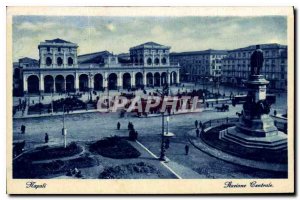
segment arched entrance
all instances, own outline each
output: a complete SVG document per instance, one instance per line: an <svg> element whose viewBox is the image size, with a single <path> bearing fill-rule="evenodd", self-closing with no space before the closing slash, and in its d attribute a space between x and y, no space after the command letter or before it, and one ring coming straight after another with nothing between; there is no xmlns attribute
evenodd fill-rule
<svg viewBox="0 0 300 200"><path fill-rule="evenodd" d="M38 76L34 75L32 75L28 77L27 82L28 89L28 93L32 94L36 94L39 93L39 80Z"/></svg>
<svg viewBox="0 0 300 200"><path fill-rule="evenodd" d="M50 75L46 75L44 78L44 91L45 93L49 93L54 92L54 80L52 76Z"/></svg>
<svg viewBox="0 0 300 200"><path fill-rule="evenodd" d="M117 75L115 73L111 73L108 78L108 86L109 90L116 90L117 88Z"/></svg>
<svg viewBox="0 0 300 200"><path fill-rule="evenodd" d="M149 74L148 72L146 76L147 82L146 80L147 86L153 86L153 74L149 72Z"/></svg>
<svg viewBox="0 0 300 200"><path fill-rule="evenodd" d="M55 86L56 92L60 93L65 91L65 81L63 76L61 75L57 75L55 78Z"/></svg>
<svg viewBox="0 0 300 200"><path fill-rule="evenodd" d="M154 86L158 86L159 88L160 84L160 75L157 71L154 75Z"/></svg>
<svg viewBox="0 0 300 200"><path fill-rule="evenodd" d="M88 85L88 75L86 74L81 74L79 77L79 91L87 91L89 90Z"/></svg>
<svg viewBox="0 0 300 200"><path fill-rule="evenodd" d="M124 73L123 76L123 87L124 89L128 89L131 88L131 77L129 73Z"/></svg>
<svg viewBox="0 0 300 200"><path fill-rule="evenodd" d="M74 92L75 91L74 84L74 76L72 75L68 75L66 78L66 91L69 92Z"/></svg>
<svg viewBox="0 0 300 200"><path fill-rule="evenodd" d="M143 74L140 72L139 72L135 74L135 83L137 88L139 88L143 87Z"/></svg>
<svg viewBox="0 0 300 200"><path fill-rule="evenodd" d="M164 71L161 75L161 85L165 85L167 82L167 73L165 72Z"/></svg>
<svg viewBox="0 0 300 200"><path fill-rule="evenodd" d="M100 74L96 74L94 77L94 90L99 91L103 89L103 76Z"/></svg>
<svg viewBox="0 0 300 200"><path fill-rule="evenodd" d="M171 85L174 84L178 83L177 82L177 74L174 70L172 73L171 71L170 80L171 78L170 83Z"/></svg>

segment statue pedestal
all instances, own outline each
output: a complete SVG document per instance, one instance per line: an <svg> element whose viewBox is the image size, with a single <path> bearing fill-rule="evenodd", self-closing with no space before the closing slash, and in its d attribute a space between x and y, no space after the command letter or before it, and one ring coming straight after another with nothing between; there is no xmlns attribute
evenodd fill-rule
<svg viewBox="0 0 300 200"><path fill-rule="evenodd" d="M282 132L278 131L278 130L274 123L274 120L269 116L270 106L266 100L266 87L269 82L261 75L251 75L244 83L248 89L247 99L243 106L243 113L240 117L239 122L233 127L222 130L219 134L220 139L230 143L241 145L245 147L252 148L264 148L278 151L279 150L287 150L287 136Z"/></svg>

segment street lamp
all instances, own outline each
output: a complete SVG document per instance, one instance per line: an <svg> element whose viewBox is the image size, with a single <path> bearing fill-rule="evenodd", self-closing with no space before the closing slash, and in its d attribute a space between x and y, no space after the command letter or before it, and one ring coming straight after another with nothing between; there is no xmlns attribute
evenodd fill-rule
<svg viewBox="0 0 300 200"><path fill-rule="evenodd" d="M161 152L159 160L163 161L167 161L167 159L165 155L166 150L165 145L165 133L164 128L165 130L164 123L164 117L165 117L164 115L165 111L161 110L162 118L162 125L161 142ZM167 71L167 75L166 80L167 78L165 85L165 87L163 88L161 97L162 103L163 104L165 94L167 97L169 94L168 76L169 71ZM169 117L167 117L167 135L168 133L168 127Z"/></svg>
<svg viewBox="0 0 300 200"><path fill-rule="evenodd" d="M65 103L63 106L63 123L62 134L64 137L64 148L66 148L67 144L66 135L67 137L67 129L65 127Z"/></svg>

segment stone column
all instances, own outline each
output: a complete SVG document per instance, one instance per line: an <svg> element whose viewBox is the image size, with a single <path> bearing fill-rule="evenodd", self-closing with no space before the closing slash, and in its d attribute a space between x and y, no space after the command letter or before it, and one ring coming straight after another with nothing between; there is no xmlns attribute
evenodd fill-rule
<svg viewBox="0 0 300 200"><path fill-rule="evenodd" d="M122 86L123 80L122 75L121 72L118 73L117 84L118 89L122 88Z"/></svg>
<svg viewBox="0 0 300 200"><path fill-rule="evenodd" d="M40 78L39 83L40 86L39 87L40 93L43 93L44 91L44 78L43 74L40 74L39 80Z"/></svg>
<svg viewBox="0 0 300 200"><path fill-rule="evenodd" d="M52 49L52 66L54 67L56 64L55 53L56 53L54 49Z"/></svg>
<svg viewBox="0 0 300 200"><path fill-rule="evenodd" d="M64 56L63 57L63 65L65 69L67 65L66 51L64 48L63 52Z"/></svg>
<svg viewBox="0 0 300 200"><path fill-rule="evenodd" d="M66 87L66 77L64 77L64 89L65 93L67 88Z"/></svg>
<svg viewBox="0 0 300 200"><path fill-rule="evenodd" d="M79 77L78 73L75 73L75 91L78 92L79 90Z"/></svg>
<svg viewBox="0 0 300 200"><path fill-rule="evenodd" d="M75 51L74 54L74 61L73 66L76 67L77 67L78 64L77 61L78 63L77 58L77 51Z"/></svg>
<svg viewBox="0 0 300 200"><path fill-rule="evenodd" d="M162 63L161 62L161 52L159 55L159 65L160 67Z"/></svg>
<svg viewBox="0 0 300 200"><path fill-rule="evenodd" d="M40 67L44 67L45 65L45 59L43 50L40 49Z"/></svg>
<svg viewBox="0 0 300 200"><path fill-rule="evenodd" d="M147 84L147 78L146 73L143 73L143 85L146 86Z"/></svg>
<svg viewBox="0 0 300 200"><path fill-rule="evenodd" d="M171 85L170 84L171 80L170 82L171 78L171 73L169 73L167 72L166 78L167 84Z"/></svg>
<svg viewBox="0 0 300 200"><path fill-rule="evenodd" d="M176 76L176 82L177 84L180 83L180 75L179 71L177 71Z"/></svg>
<svg viewBox="0 0 300 200"><path fill-rule="evenodd" d="M135 87L136 86L135 79L135 75L132 71L131 76L131 87Z"/></svg>
<svg viewBox="0 0 300 200"><path fill-rule="evenodd" d="M154 52L152 52L152 66L154 66Z"/></svg>
<svg viewBox="0 0 300 200"><path fill-rule="evenodd" d="M93 76L94 75L90 75L89 78L89 88L91 91L94 90Z"/></svg>
<svg viewBox="0 0 300 200"><path fill-rule="evenodd" d="M23 91L25 95L28 91L27 77L25 74L23 77Z"/></svg>
<svg viewBox="0 0 300 200"><path fill-rule="evenodd" d="M53 77L53 93L57 92L56 91L55 84L55 77Z"/></svg>
<svg viewBox="0 0 300 200"><path fill-rule="evenodd" d="M103 88L104 88L104 89L108 87L108 76L107 72L104 72Z"/></svg>

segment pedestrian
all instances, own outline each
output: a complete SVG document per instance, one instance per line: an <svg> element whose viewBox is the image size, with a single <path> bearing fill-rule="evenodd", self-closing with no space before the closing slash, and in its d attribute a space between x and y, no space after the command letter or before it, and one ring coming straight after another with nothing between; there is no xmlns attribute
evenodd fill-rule
<svg viewBox="0 0 300 200"><path fill-rule="evenodd" d="M121 125L119 121L117 124L117 130L120 130L120 127Z"/></svg>
<svg viewBox="0 0 300 200"><path fill-rule="evenodd" d="M200 133L200 131L197 127L196 132L196 137L199 137Z"/></svg>
<svg viewBox="0 0 300 200"><path fill-rule="evenodd" d="M25 134L26 126L25 125L21 125L21 133L24 134Z"/></svg>
<svg viewBox="0 0 300 200"><path fill-rule="evenodd" d="M131 122L128 122L128 130L130 130L131 124Z"/></svg>
<svg viewBox="0 0 300 200"><path fill-rule="evenodd" d="M45 143L48 143L49 139L49 137L47 133L45 133Z"/></svg>
<svg viewBox="0 0 300 200"><path fill-rule="evenodd" d="M274 111L274 116L278 115L277 114L277 111L275 109Z"/></svg>
<svg viewBox="0 0 300 200"><path fill-rule="evenodd" d="M203 122L199 121L199 128L202 128L202 123Z"/></svg>
<svg viewBox="0 0 300 200"><path fill-rule="evenodd" d="M167 150L168 149L170 144L170 141L168 137L165 142L165 146Z"/></svg>
<svg viewBox="0 0 300 200"><path fill-rule="evenodd" d="M188 155L189 151L189 146L187 145L185 145L185 155Z"/></svg>
<svg viewBox="0 0 300 200"><path fill-rule="evenodd" d="M198 122L199 121L195 120L195 126L196 130L198 127Z"/></svg>

